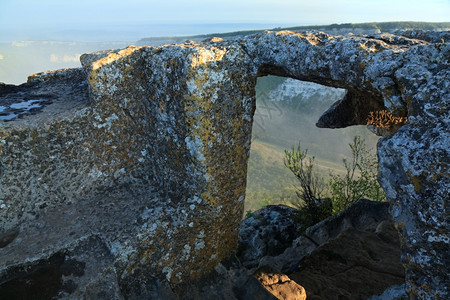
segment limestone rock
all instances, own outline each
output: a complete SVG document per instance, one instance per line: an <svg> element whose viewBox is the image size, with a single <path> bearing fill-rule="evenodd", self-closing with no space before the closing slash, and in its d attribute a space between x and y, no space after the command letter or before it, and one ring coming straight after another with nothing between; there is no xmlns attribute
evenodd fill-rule
<svg viewBox="0 0 450 300"><path fill-rule="evenodd" d="M277 299L254 277L248 271L239 261L236 257L230 257L215 267L214 271L207 276L191 282L189 284L178 287L176 291L179 299L221 299L225 300L232 299L256 299L268 300Z"/></svg>
<svg viewBox="0 0 450 300"><path fill-rule="evenodd" d="M136 296L141 291L151 291L155 287L177 286L209 274L217 264L236 250L245 193L246 171L255 101L256 78L269 73L346 89L346 96L318 121L319 125L333 128L358 124L367 125L373 112L388 110L394 116L408 121L395 132L388 127L379 132L391 133L379 142L380 180L392 205L393 216L402 228L403 259L407 267L407 289L409 294L426 298L447 298L449 226L447 221L448 191L450 187L448 172L450 47L446 32L404 36L333 36L322 33L295 33L286 31L261 33L232 41L210 41L158 47L135 47L82 55L82 68L43 73L31 76L28 83L18 86L0 85L0 118L9 122L0 121L0 232L3 246L0 250L0 275L2 285L12 284L24 276L34 276L32 271L50 263L55 255L66 253L80 265L94 260L95 255L89 257L89 241L95 240L101 253L97 268L72 277L62 276L60 293L89 295L100 290L107 295L122 297L123 290ZM130 292L125 285L130 282L139 283ZM57 282L60 267L51 268ZM87 249L83 255L73 249ZM105 278L114 283L105 285Z"/></svg>
<svg viewBox="0 0 450 300"><path fill-rule="evenodd" d="M294 281L290 279L287 275L279 273L278 271L272 268L268 267L263 267L258 269L254 275L268 291L278 299L287 300L302 300L306 299L306 293L305 289Z"/></svg>
<svg viewBox="0 0 450 300"><path fill-rule="evenodd" d="M330 298L365 299L375 294L379 294L391 286L404 283L404 270L400 260L400 245L397 232L392 222L381 223L378 232L365 232L350 228L344 230L335 238L315 249L311 254L300 261L299 266L289 277L297 283L304 287L309 298L313 299L317 296L324 298Z"/></svg>
<svg viewBox="0 0 450 300"><path fill-rule="evenodd" d="M249 217L243 220L240 228L239 237L239 244L237 252L238 257L245 267L250 269L254 267L258 266L260 259L265 256L275 256L282 253L285 249L291 246L293 240L298 237L300 226L298 219L298 210L284 205L269 205L255 212Z"/></svg>
<svg viewBox="0 0 450 300"><path fill-rule="evenodd" d="M398 232L388 211L388 203L375 202L363 199L358 201L340 214L329 218L307 229L306 234L300 236L281 255L261 257L258 268L253 275L274 295L280 299L290 299L289 290L294 294L299 293L304 288L306 292L300 293L305 297L337 298L342 297L352 299L365 299L373 295L379 295L391 286L404 283L404 269L401 263L400 256L401 252ZM278 222L283 223L282 216L277 217ZM270 222L271 214L264 215ZM270 232L267 236L267 243L271 238ZM264 211L268 211L275 206L267 207ZM283 216L289 220L289 215ZM260 223L265 223L263 218Z"/></svg>
<svg viewBox="0 0 450 300"><path fill-rule="evenodd" d="M342 212L334 216L328 218L308 228L304 235L300 235L291 242L293 243L279 255L267 255L261 258L259 262L260 267L268 265L285 273L291 273L300 260L309 255L318 247L325 244L336 237L342 232L350 228L364 232L375 232L380 224L386 220L392 222L392 218L388 211L389 204L385 202L376 202L364 199L360 199ZM241 258L245 266L245 257Z"/></svg>
<svg viewBox="0 0 450 300"><path fill-rule="evenodd" d="M406 299L409 297L406 293L406 288L405 284L401 284L403 285L396 285L392 286L387 289L381 294L372 296L373 297L368 298L368 300L382 300L386 299L399 300Z"/></svg>
<svg viewBox="0 0 450 300"><path fill-rule="evenodd" d="M252 89L245 83L253 80L251 76L253 67L239 45L219 48L193 45L157 48L145 47L103 52L82 56L84 69L67 70L35 75L25 84L1 96L8 104L40 96L53 102L34 115L25 114L14 120L1 124L0 135L0 227L4 242L0 251L0 276L5 284L16 282L23 269L33 273L33 268L48 263L56 253L66 253L93 270L71 278L64 276L56 295L101 293L119 298L121 294L143 296L156 289L179 284L207 274L223 259L235 251L244 198L246 165L250 141L252 102ZM101 245L99 259L94 259L84 242L93 238ZM221 80L238 94L214 90ZM85 249L85 253L79 257L71 252L74 248ZM70 292L64 289L69 284Z"/></svg>

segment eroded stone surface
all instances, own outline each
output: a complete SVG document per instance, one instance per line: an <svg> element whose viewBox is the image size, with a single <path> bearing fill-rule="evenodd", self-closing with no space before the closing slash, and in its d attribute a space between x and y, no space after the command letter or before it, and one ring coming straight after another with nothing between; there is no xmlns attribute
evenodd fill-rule
<svg viewBox="0 0 450 300"><path fill-rule="evenodd" d="M82 59L83 68L33 75L28 84L16 87L1 85L0 105L11 110L11 104L33 100L38 94L52 100L44 108L0 124L0 233L15 231L20 233L0 250L0 275L6 279L24 264L38 264L59 252L81 247L86 239L96 238L103 246L105 259L99 262L100 273L73 279L73 294L101 291L105 277L118 282L113 291L105 287L104 295L125 292L124 282L140 282L131 293L138 295L140 290L153 290L147 286L166 287L165 280L174 286L207 274L223 259L235 250L243 205L252 120L255 105L254 88L257 76L268 74L280 75L347 89L347 95L318 121L320 126L333 128L367 123L371 112L388 109L394 116L408 119L408 123L391 136L382 139L379 148L381 182L393 204L394 217L404 226L403 239L409 293L426 297L447 296L448 269L448 223L445 219L450 184L448 175L449 121L449 44L434 33L427 39L415 33L416 39L392 35L372 37L342 37L316 33L266 32L235 41L214 40L159 47L133 47L84 55ZM147 278L141 274L155 274Z"/></svg>
<svg viewBox="0 0 450 300"><path fill-rule="evenodd" d="M317 296L324 298L332 297L354 299L366 299L373 295L379 294L391 286L404 283L404 269L400 261L400 247L398 233L394 226L392 221L384 221L379 224L376 232L362 231L350 227L341 231L339 235L318 247L309 255L299 262L299 266L288 276L297 283L305 288L308 297L313 299Z"/></svg>
<svg viewBox="0 0 450 300"><path fill-rule="evenodd" d="M388 203L361 199L339 214L328 218L307 229L305 234L297 233L294 241L280 253L261 252L273 244L273 237L282 227L291 222L293 212L289 210L280 210L280 206L268 206L255 214L263 229L264 235L259 235L256 227L252 236L245 231L255 222L250 218L246 219L241 226L239 248L244 255L240 255L241 262L248 267L250 272L262 283L264 287L279 299L300 299L307 296L312 299L327 299L332 298L365 299L373 295L382 294L387 288L405 283L404 272L400 257L401 253L398 231L390 214ZM279 228L273 223L280 223Z"/></svg>
<svg viewBox="0 0 450 300"><path fill-rule="evenodd" d="M84 56L82 60L87 74L81 82L73 82L73 87L90 82L90 96L85 105L69 115L46 117L56 104L49 105L39 114L2 124L1 139L1 221L2 230L19 230L18 237L2 249L1 267L5 276L26 260L36 263L58 251L65 251L89 236L98 236L108 250L104 255L109 261L97 263L100 273L87 279L95 282L102 279L103 273L113 268L119 289L131 294L137 294L120 286L136 276L144 286L149 283L138 274L154 274L176 284L205 274L236 248L238 228L242 214L245 186L246 163L250 142L253 87L246 84L255 80L251 75L253 67L240 47L221 48L191 45L155 49L130 47L124 50ZM61 79L42 74L31 80L43 79L33 89L43 89ZM89 284L77 284L80 290L88 294ZM65 91L54 91L54 98L63 98ZM226 89L215 91L216 83L222 82ZM28 93L35 91L25 85L21 91ZM236 90L240 97L230 94L226 90ZM31 122L36 118L40 118L38 125Z"/></svg>
<svg viewBox="0 0 450 300"><path fill-rule="evenodd" d="M287 248L291 246L293 240L297 238L299 234L301 226L299 221L298 210L284 205L269 205L255 212L250 217L243 219L239 233L239 245L237 251L237 256L246 268L250 269L258 266L260 259L265 256L275 256L281 254Z"/></svg>

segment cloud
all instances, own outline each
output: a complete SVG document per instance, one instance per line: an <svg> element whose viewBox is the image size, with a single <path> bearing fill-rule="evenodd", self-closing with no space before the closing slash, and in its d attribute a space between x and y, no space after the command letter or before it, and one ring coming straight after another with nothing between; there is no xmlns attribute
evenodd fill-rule
<svg viewBox="0 0 450 300"><path fill-rule="evenodd" d="M57 55L55 54L51 54L50 57L50 61L53 62L58 62L59 60Z"/></svg>
<svg viewBox="0 0 450 300"><path fill-rule="evenodd" d="M69 55L64 55L62 60L64 61L62 62L79 62L81 54L76 54L71 56Z"/></svg>
<svg viewBox="0 0 450 300"><path fill-rule="evenodd" d="M32 45L35 42L31 41L15 41L10 44L14 47L24 47Z"/></svg>
<svg viewBox="0 0 450 300"><path fill-rule="evenodd" d="M68 55L66 54L61 57L53 53L50 56L50 61L55 63L62 62L66 63L71 62L79 62L81 54Z"/></svg>

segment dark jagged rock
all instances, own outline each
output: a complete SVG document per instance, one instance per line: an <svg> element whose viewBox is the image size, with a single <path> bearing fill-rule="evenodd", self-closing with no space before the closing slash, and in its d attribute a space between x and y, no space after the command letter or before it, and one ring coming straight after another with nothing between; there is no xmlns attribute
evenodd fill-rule
<svg viewBox="0 0 450 300"><path fill-rule="evenodd" d="M361 199L340 214L329 218L307 229L305 234L300 236L280 255L267 255L259 259L259 266L254 275L273 294L280 293L279 299L287 299L281 295L291 290L299 292L301 286L307 291L303 296L313 299L332 299L336 298L353 299L366 299L371 296L381 294L387 289L395 285L403 284L405 272L400 259L401 252L400 247L399 235L392 218L388 211L389 204ZM270 206L263 209L264 214L260 214L261 218L260 223L264 224L292 222L289 215L276 215L276 206ZM279 228L263 225L267 238L259 237L259 245L272 243L272 235L277 232ZM242 235L240 241L243 246L253 242L250 235ZM247 257L242 256L243 265L250 265L245 261ZM251 266L255 265L254 260L250 260ZM250 240L245 242L244 237Z"/></svg>
<svg viewBox="0 0 450 300"><path fill-rule="evenodd" d="M380 223L377 232L367 232L349 228L342 231L338 236L317 248L309 255L300 261L299 267L288 276L297 283L303 286L306 290L308 298L314 299L318 295L321 299L333 297L346 299L366 299L373 295L379 294L391 286L404 283L404 269L400 261L400 245L397 232L392 222Z"/></svg>
<svg viewBox="0 0 450 300"><path fill-rule="evenodd" d="M389 204L385 202L374 202L369 200L361 199L350 206L344 211L334 216L328 218L306 229L305 234L298 236L284 252L278 255L267 255L259 259L259 267L269 265L285 273L290 273L300 260L309 255L317 248L322 245L337 237L340 233L349 228L364 232L375 232L380 223L386 220L392 220L388 210ZM246 263L243 257L243 264Z"/></svg>
<svg viewBox="0 0 450 300"><path fill-rule="evenodd" d="M239 261L235 256L224 260L213 269L215 270L207 276L190 282L189 284L179 286L176 290L179 299L187 300L192 299L206 299L217 300L221 299L225 300L232 299L251 299L272 300L277 299L254 277L248 271Z"/></svg>
<svg viewBox="0 0 450 300"><path fill-rule="evenodd" d="M285 76L347 89L347 96L322 119L322 126L335 127L370 123L373 112L387 110L394 116L407 119L407 123L395 132L389 126L380 131L392 134L379 141L380 181L393 205L393 215L402 227L403 258L408 270L407 288L410 294L428 298L448 296L448 226L446 210L450 185L448 173L449 65L450 47L444 33L423 34L420 39L392 36L332 36L320 33L265 32L234 41L211 41L159 47L135 47L82 55L83 68L31 75L29 83L16 87L1 84L0 99L2 121L0 126L0 226L3 246L0 250L0 273L3 285L16 279L16 271L27 266L28 271L59 253L72 253L73 249L89 249L85 241L96 239L103 252L94 271L69 279L63 276L61 287L69 286L72 294L104 293L108 295L121 295L125 282L138 282L137 291L153 286L156 278L162 278L175 287L208 274L218 263L236 250L244 200L246 171L255 101L254 89L257 77L269 74ZM94 259L86 254L77 260L81 263Z"/></svg>
<svg viewBox="0 0 450 300"><path fill-rule="evenodd" d="M252 268L258 266L259 260L263 257L268 255L273 256L280 254L291 245L293 240L298 237L301 225L298 221L298 210L287 206L279 205L269 205L255 212L249 217L243 220L240 228L239 237L239 244L237 252L237 256L246 268Z"/></svg>

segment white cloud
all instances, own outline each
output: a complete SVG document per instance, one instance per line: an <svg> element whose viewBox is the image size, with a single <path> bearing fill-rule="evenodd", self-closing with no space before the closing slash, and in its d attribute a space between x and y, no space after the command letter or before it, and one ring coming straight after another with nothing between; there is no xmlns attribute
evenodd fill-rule
<svg viewBox="0 0 450 300"><path fill-rule="evenodd" d="M59 60L58 56L55 54L51 54L50 57L50 61L53 62L58 62Z"/></svg>
<svg viewBox="0 0 450 300"><path fill-rule="evenodd" d="M35 42L31 41L15 41L10 44L14 47L24 47L32 45Z"/></svg>
<svg viewBox="0 0 450 300"><path fill-rule="evenodd" d="M76 54L71 56L69 55L64 55L62 60L64 61L62 62L79 62L81 54Z"/></svg>
<svg viewBox="0 0 450 300"><path fill-rule="evenodd" d="M66 54L61 57L53 53L50 56L50 61L55 63L62 62L66 63L71 62L79 62L79 61L81 54L68 55Z"/></svg>

